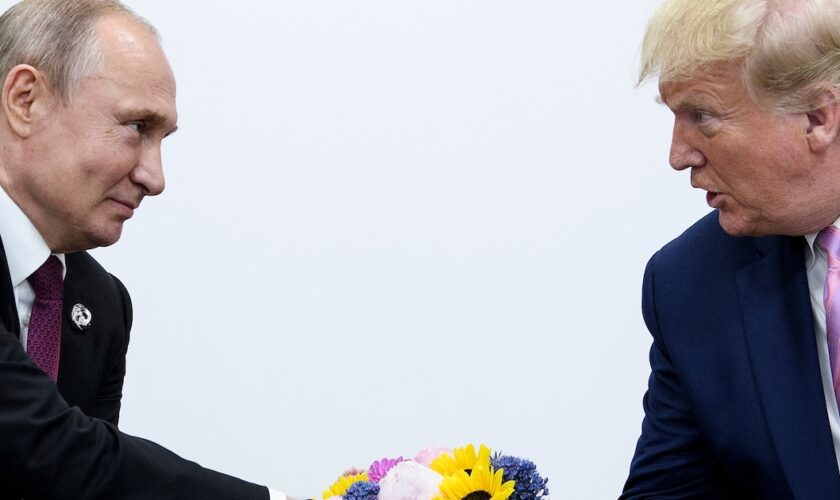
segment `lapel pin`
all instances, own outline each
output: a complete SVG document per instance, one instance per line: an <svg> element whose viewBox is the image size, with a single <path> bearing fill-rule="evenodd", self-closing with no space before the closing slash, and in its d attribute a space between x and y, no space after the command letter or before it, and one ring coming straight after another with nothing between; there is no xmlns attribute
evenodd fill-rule
<svg viewBox="0 0 840 500"><path fill-rule="evenodd" d="M71 312L71 319L76 328L81 331L86 331L90 326L92 318L92 314L84 305L79 303L74 305Z"/></svg>

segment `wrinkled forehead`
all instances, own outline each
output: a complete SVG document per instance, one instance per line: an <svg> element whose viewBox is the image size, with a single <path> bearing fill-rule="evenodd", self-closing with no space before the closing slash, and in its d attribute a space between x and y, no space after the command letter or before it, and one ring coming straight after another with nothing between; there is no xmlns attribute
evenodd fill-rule
<svg viewBox="0 0 840 500"><path fill-rule="evenodd" d="M732 61L722 61L698 67L691 72L669 79L661 77L659 81L660 98L665 101L675 96L707 93L705 94L740 96L747 94L743 82L743 62L739 60Z"/></svg>
<svg viewBox="0 0 840 500"><path fill-rule="evenodd" d="M95 107L122 120L138 120L159 125L168 130L174 130L178 124L175 97L176 90L174 74L155 34L133 19L122 17L113 17L100 20L97 25L97 31L102 59L99 70L81 80L78 91L70 101L70 106L80 113L83 108Z"/></svg>

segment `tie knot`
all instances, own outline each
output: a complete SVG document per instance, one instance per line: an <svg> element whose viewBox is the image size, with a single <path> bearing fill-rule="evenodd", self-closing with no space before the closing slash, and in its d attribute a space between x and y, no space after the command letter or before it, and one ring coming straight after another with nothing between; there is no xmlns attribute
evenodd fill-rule
<svg viewBox="0 0 840 500"><path fill-rule="evenodd" d="M46 300L55 299L62 299L63 295L63 277L62 275L63 267L59 259L55 256L51 255L42 266L31 275L28 280L34 291L37 298Z"/></svg>

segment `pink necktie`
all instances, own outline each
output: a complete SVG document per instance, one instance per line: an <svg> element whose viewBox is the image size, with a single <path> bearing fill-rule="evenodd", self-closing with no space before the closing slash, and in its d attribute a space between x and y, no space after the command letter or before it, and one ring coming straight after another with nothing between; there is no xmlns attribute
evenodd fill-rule
<svg viewBox="0 0 840 500"><path fill-rule="evenodd" d="M61 331L61 313L63 298L63 287L62 264L56 256L51 255L45 263L28 278L36 296L31 313L27 341L27 353L37 366L52 378L57 379L60 355Z"/></svg>

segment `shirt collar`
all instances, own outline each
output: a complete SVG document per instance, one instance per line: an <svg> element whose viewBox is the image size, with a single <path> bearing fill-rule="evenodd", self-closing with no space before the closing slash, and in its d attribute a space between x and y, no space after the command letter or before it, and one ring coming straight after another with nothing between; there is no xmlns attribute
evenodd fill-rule
<svg viewBox="0 0 840 500"><path fill-rule="evenodd" d="M806 245L806 270L810 270L816 261L817 253L816 255L817 249L815 245L815 241L819 233L815 232L807 235L805 235ZM840 229L840 218L838 218L832 225Z"/></svg>
<svg viewBox="0 0 840 500"><path fill-rule="evenodd" d="M0 189L0 233L8 264L12 286L16 288L22 283L44 263L51 254L50 249L42 236L31 221L9 196L4 189ZM66 268L64 254L56 254L62 265L62 275L66 276Z"/></svg>

